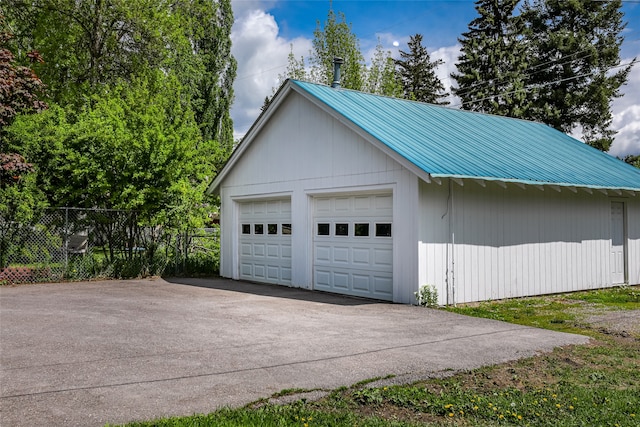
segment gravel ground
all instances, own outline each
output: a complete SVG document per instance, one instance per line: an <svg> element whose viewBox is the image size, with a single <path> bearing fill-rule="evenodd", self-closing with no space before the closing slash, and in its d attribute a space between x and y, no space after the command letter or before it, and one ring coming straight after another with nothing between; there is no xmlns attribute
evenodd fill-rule
<svg viewBox="0 0 640 427"><path fill-rule="evenodd" d="M618 335L625 337L629 336L633 336L640 339L640 309L636 310L612 311L586 317L584 321L589 324L594 328L607 333Z"/></svg>

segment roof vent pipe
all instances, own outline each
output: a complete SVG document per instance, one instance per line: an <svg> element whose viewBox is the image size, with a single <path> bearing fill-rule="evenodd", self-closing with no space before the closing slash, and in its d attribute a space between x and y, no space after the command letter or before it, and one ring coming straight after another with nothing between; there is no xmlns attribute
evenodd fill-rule
<svg viewBox="0 0 640 427"><path fill-rule="evenodd" d="M344 59L339 57L334 57L334 73L333 82L331 83L331 87L334 88L339 88L341 87L340 82L340 68L343 63L344 65Z"/></svg>

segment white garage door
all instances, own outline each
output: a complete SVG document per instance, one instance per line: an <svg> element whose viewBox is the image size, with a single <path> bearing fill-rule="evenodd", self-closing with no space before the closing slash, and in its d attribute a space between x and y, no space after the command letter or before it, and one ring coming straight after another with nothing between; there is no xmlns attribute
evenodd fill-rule
<svg viewBox="0 0 640 427"><path fill-rule="evenodd" d="M239 259L240 279L259 282L290 285L291 281L291 204L290 199L244 202L240 204L239 227Z"/></svg>
<svg viewBox="0 0 640 427"><path fill-rule="evenodd" d="M387 194L335 197L318 197L314 199L314 289L386 300L393 300L392 211L392 194Z"/></svg>

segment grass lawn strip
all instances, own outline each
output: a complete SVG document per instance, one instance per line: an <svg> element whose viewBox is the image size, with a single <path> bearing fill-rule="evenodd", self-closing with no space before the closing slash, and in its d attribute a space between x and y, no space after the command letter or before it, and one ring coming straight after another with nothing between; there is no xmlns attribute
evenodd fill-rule
<svg viewBox="0 0 640 427"><path fill-rule="evenodd" d="M591 336L593 340L587 345L559 348L550 353L508 363L455 374L447 378L429 380L407 385L371 387L378 379L331 391L309 390L285 390L267 399L236 409L226 408L207 415L199 415L128 424L129 427L169 426L340 426L493 426L516 425L547 426L582 426L591 425L619 427L640 425L640 334L628 322L640 323L640 288L636 286L559 295L472 304L447 309L458 313L565 332L579 333ZM303 397L285 405L270 403L288 396L300 397L313 392L327 395L313 402ZM593 326L589 321L594 316L612 315L614 319L623 319L622 324ZM623 311L631 316L615 316Z"/></svg>

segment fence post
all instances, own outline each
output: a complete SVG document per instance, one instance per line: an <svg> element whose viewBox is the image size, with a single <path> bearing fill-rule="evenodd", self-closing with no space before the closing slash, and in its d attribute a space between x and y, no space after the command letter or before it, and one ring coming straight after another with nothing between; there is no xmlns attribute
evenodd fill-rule
<svg viewBox="0 0 640 427"><path fill-rule="evenodd" d="M66 276L66 274L68 270L68 256L69 250L68 252L69 235L68 212L68 207L63 208L65 212L65 216L64 239L64 249L65 253L64 258L64 269L63 276Z"/></svg>
<svg viewBox="0 0 640 427"><path fill-rule="evenodd" d="M177 277L178 273L179 251L179 238L180 234L176 232L175 237L175 255L174 266L175 274Z"/></svg>

